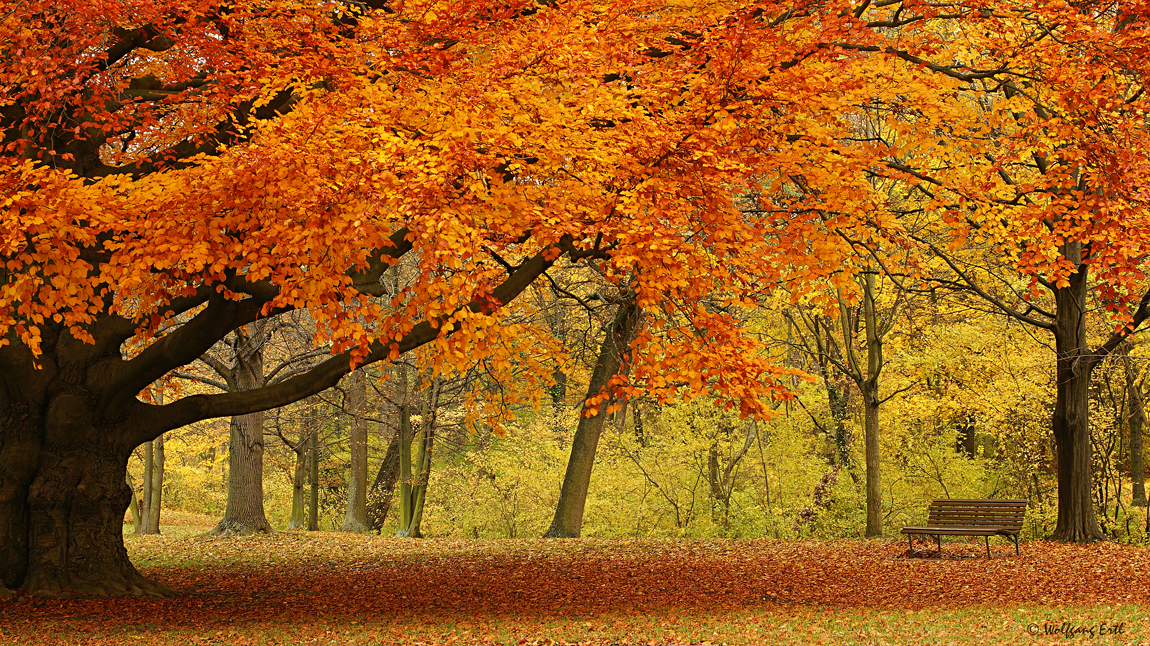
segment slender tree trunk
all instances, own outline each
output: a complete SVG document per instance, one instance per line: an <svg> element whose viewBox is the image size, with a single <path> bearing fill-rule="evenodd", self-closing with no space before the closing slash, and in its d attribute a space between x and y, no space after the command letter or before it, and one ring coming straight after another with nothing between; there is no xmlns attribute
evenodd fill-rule
<svg viewBox="0 0 1150 646"><path fill-rule="evenodd" d="M133 522L134 533L138 535L142 533L143 525L143 517L141 511L141 505L139 500L133 487L130 472L126 471L126 476L125 480L131 492L129 507Z"/></svg>
<svg viewBox="0 0 1150 646"><path fill-rule="evenodd" d="M977 433L977 425L974 416L970 415L963 421L956 423L957 431L955 448L956 452L967 457L972 458L977 457L978 450Z"/></svg>
<svg viewBox="0 0 1150 646"><path fill-rule="evenodd" d="M150 499L144 534L160 534L160 524L165 457L164 439L162 435L152 442L153 448L153 463Z"/></svg>
<svg viewBox="0 0 1150 646"><path fill-rule="evenodd" d="M412 537L422 537L421 523L428 492L434 445L440 389L442 384L441 379L435 378L432 383L429 392L423 418L423 427L421 435L421 445L420 458L417 463L419 467L417 475L414 505L410 527Z"/></svg>
<svg viewBox="0 0 1150 646"><path fill-rule="evenodd" d="M306 507L305 490L307 471L307 443L309 439L310 425L306 422L301 425L298 440L293 450L295 457L293 476L292 514L287 529L292 530L300 530L306 526Z"/></svg>
<svg viewBox="0 0 1150 646"><path fill-rule="evenodd" d="M1145 488L1145 477L1143 457L1143 443L1142 432L1145 421L1145 409L1139 385L1128 355L1129 344L1124 361L1124 367L1127 395L1130 410L1128 424L1130 436L1129 446L1130 462L1130 469L1133 492L1132 505L1144 507L1148 505Z"/></svg>
<svg viewBox="0 0 1150 646"><path fill-rule="evenodd" d="M576 538L580 536L583 515L598 442L606 420L609 400L603 400L592 416L581 414L572 443L570 456L553 521L544 536L548 538ZM588 386L587 400L601 393L611 378L623 368L628 347L639 325L641 309L632 298L619 305L612 321L607 330Z"/></svg>
<svg viewBox="0 0 1150 646"><path fill-rule="evenodd" d="M551 387L551 391L553 406L558 409L563 407L566 398L568 377L560 368L556 368L553 373L555 384Z"/></svg>
<svg viewBox="0 0 1150 646"><path fill-rule="evenodd" d="M718 449L717 445L713 442L708 450L708 467L707 472L711 505L712 522L717 525L721 524L722 514L720 508L723 498L723 490L720 475Z"/></svg>
<svg viewBox="0 0 1150 646"><path fill-rule="evenodd" d="M876 283L874 271L862 274L860 282L862 289L862 314L861 323L865 338L866 361L864 365L854 347L854 338L860 321L839 295L840 319L843 336L843 351L847 362L848 374L858 387L864 406L864 455L866 471L866 505L867 519L865 535L869 537L881 536L883 532L882 521L879 427L879 408L882 402L879 396L881 374L884 366L883 339L892 327L897 304L889 311L887 320L882 320L876 307Z"/></svg>
<svg viewBox="0 0 1150 646"><path fill-rule="evenodd" d="M372 531L379 532L385 523L394 495L395 487L400 475L400 434L398 430L391 436L385 455L368 493L368 502L367 509L369 526Z"/></svg>
<svg viewBox="0 0 1150 646"><path fill-rule="evenodd" d="M636 440L640 447L646 447L647 441L644 427L642 409L636 401L631 407L633 420L634 434Z"/></svg>
<svg viewBox="0 0 1150 646"><path fill-rule="evenodd" d="M877 383L873 388L863 392L864 408L864 432L866 475L866 499L867 521L865 535L869 537L881 536L883 532L882 517L881 481L879 439L879 401L877 395Z"/></svg>
<svg viewBox="0 0 1150 646"><path fill-rule="evenodd" d="M350 451L347 509L340 531L361 533L369 530L366 507L368 450L367 423L362 417L366 394L366 375L362 368L351 373L347 408L351 418Z"/></svg>
<svg viewBox="0 0 1150 646"><path fill-rule="evenodd" d="M1058 487L1058 520L1052 539L1067 542L1090 543L1104 538L1096 518L1091 490L1092 480L1092 452L1090 438L1088 391L1091 373L1097 361L1086 344L1086 312L1087 268L1082 266L1069 277L1069 285L1055 290L1057 313L1054 328L1057 357L1056 367L1057 377L1056 403L1052 426L1055 439ZM1071 250L1063 253L1070 259L1079 258L1082 253Z"/></svg>
<svg viewBox="0 0 1150 646"><path fill-rule="evenodd" d="M156 533L150 531L149 522L151 515L152 494L154 465L154 441L145 443L143 447L143 458L144 466L142 495L140 499L141 505L141 521L136 533L141 534Z"/></svg>
<svg viewBox="0 0 1150 646"><path fill-rule="evenodd" d="M399 471L400 475L400 492L399 525L397 530L396 537L411 537L408 527L412 513L411 488L412 484L411 445L413 438L410 409L405 397L400 410L400 425L397 433L400 437Z"/></svg>
<svg viewBox="0 0 1150 646"><path fill-rule="evenodd" d="M400 466L403 479L400 521L396 537L421 537L420 525L427 492L435 430L435 422L440 384L440 379L435 379L428 387L423 409L421 426L418 432L412 433L409 414L401 424L401 429L405 429L404 438L411 437L411 441L401 440Z"/></svg>
<svg viewBox="0 0 1150 646"><path fill-rule="evenodd" d="M309 498L308 531L318 531L319 504L319 428L314 423L309 439L309 480L310 494Z"/></svg>

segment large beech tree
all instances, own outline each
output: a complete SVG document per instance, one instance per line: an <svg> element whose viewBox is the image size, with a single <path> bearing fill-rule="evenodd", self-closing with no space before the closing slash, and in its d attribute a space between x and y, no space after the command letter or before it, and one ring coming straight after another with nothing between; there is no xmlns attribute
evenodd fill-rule
<svg viewBox="0 0 1150 646"><path fill-rule="evenodd" d="M494 378L509 378L516 328L500 312L556 262L595 262L609 276L630 276L639 307L666 309L667 329L635 339L631 379L662 399L716 390L722 402L756 413L781 385L730 312L787 271L814 276L823 267L819 258L785 258L786 245L764 244L764 222L737 214L730 198L754 168L795 166L792 145L810 132L800 163L835 169L825 180L845 184L836 196L866 195L857 177L875 162L870 149L848 158L824 144L823 127L843 112L839 85L857 85L862 54L827 43L878 43L866 26L867 2L563 2L452 0L279 1L250 4L195 0L115 1L9 0L0 4L0 122L3 126L0 217L0 581L26 590L165 594L168 587L142 578L129 562L120 533L129 498L124 469L131 450L170 429L211 417L244 415L286 404L324 390L356 367L433 343L436 369L447 372L482 357ZM227 335L278 313L302 308L317 322L317 343L332 343L332 357L289 379L238 392L190 395L155 404L143 395L155 381L194 360ZM392 295L379 278L404 256L419 270L410 286ZM802 237L806 210L790 216L792 234Z"/></svg>

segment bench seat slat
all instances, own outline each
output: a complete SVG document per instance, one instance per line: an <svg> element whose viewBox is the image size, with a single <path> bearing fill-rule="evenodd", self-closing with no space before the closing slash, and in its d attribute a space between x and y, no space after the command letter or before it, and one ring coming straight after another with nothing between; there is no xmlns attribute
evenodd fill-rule
<svg viewBox="0 0 1150 646"><path fill-rule="evenodd" d="M976 517L964 516L956 517L952 516L940 517L933 516L928 521L928 525L1008 525L1021 524L1022 520L1020 517L1012 517L1008 518L996 517Z"/></svg>
<svg viewBox="0 0 1150 646"><path fill-rule="evenodd" d="M1024 499L959 499L948 498L944 499L935 499L932 504L938 504L942 505L953 504L972 504L980 506L1010 505L1025 504L1029 502Z"/></svg>
<svg viewBox="0 0 1150 646"><path fill-rule="evenodd" d="M1017 534L1019 530L1003 527L988 527L956 526L952 525L950 526L928 526L906 527L902 528L902 533L907 534L952 535L981 535L991 536L1007 534Z"/></svg>

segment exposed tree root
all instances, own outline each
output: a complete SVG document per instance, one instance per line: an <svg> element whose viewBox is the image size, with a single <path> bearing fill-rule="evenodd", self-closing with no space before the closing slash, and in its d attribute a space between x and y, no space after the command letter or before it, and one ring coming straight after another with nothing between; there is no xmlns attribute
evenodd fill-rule
<svg viewBox="0 0 1150 646"><path fill-rule="evenodd" d="M0 600L4 600L9 599L16 595L14 593L2 585L0 585Z"/></svg>
<svg viewBox="0 0 1150 646"><path fill-rule="evenodd" d="M255 534L260 534L273 535L277 533L266 521L262 523L256 524L224 519L219 522L215 527L204 534L204 536L213 537L248 536Z"/></svg>
<svg viewBox="0 0 1150 646"><path fill-rule="evenodd" d="M366 533L370 531L370 528L366 525L353 518L345 518L339 530L340 532L361 533Z"/></svg>
<svg viewBox="0 0 1150 646"><path fill-rule="evenodd" d="M1069 543L1074 543L1087 545L1106 540L1106 538L1100 531L1094 532L1081 528L1073 529L1056 529L1050 538L1054 541Z"/></svg>
<svg viewBox="0 0 1150 646"><path fill-rule="evenodd" d="M106 573L96 581L70 576L62 580L45 576L29 577L21 587L39 597L64 597L82 595L123 596L173 597L178 595L177 591L166 584L148 579L133 571L129 573Z"/></svg>

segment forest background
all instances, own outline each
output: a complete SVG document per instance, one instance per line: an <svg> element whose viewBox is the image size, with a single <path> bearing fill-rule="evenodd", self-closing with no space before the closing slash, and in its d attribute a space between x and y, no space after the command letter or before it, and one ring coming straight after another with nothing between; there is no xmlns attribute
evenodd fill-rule
<svg viewBox="0 0 1150 646"><path fill-rule="evenodd" d="M270 528L301 528L310 516L310 489L315 486L319 530L337 530L346 523L353 428L365 430L372 530L393 537L399 528L402 487L397 456L405 383L416 453L430 425L435 447L426 472L407 475L409 483L428 483L420 534L435 537L509 538L542 536L552 521L598 344L616 306L604 302L590 308L545 286L530 291L520 314L526 324L549 326L568 343L569 362L555 367L555 382L540 399L513 404L501 399L505 393L478 370L452 381L430 380L411 362L366 373L366 397L354 403L350 379L323 394L265 414L262 420L264 503ZM867 529L862 406L857 385L821 356L813 335L822 334L822 348L843 346L842 324L846 316L849 343L860 344L861 302L830 318L818 308L788 304L784 294L754 312L751 326L780 364L796 369L788 384L799 396L779 404L770 420L741 419L706 396L679 406L636 397L610 414L596 457L581 533L589 537L862 537ZM1029 499L1023 538L1046 539L1055 528L1056 484L1050 423L1054 402L1054 367L1047 342L1018 323L956 296L909 296L880 275L876 283L876 302L889 317L881 412L882 532L896 535L900 527L919 522L934 497ZM1108 538L1143 544L1147 537L1140 467L1147 356L1136 338L1095 373L1091 385L1092 444L1097 515ZM228 502L229 419L206 420L164 435L163 499L165 508L222 517ZM286 339L309 332L297 322L266 338L268 365L293 357ZM466 409L480 400L494 402L499 427L468 421ZM145 497L145 444L128 464L139 498ZM203 362L199 374L187 373L177 385L189 393L203 387L214 375Z"/></svg>

